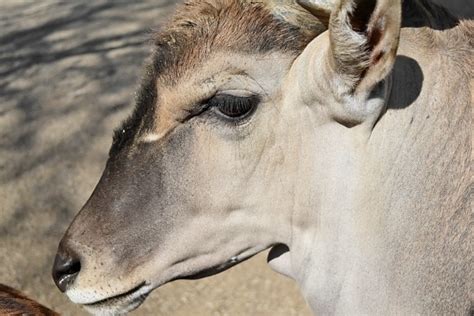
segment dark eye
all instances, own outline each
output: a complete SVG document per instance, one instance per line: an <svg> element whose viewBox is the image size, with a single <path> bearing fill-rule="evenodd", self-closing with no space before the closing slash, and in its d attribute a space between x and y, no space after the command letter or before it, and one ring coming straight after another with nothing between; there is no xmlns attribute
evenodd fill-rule
<svg viewBox="0 0 474 316"><path fill-rule="evenodd" d="M223 95L217 95L212 98L208 101L208 105L215 108L219 113L228 118L234 119L238 119L246 117L252 113L258 104L259 100L258 96L254 95L245 97L221 94Z"/></svg>

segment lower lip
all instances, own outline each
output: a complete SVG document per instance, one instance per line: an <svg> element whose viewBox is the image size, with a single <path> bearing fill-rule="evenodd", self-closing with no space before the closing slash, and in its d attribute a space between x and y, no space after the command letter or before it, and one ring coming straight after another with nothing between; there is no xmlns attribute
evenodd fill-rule
<svg viewBox="0 0 474 316"><path fill-rule="evenodd" d="M137 308L144 302L145 298L141 296L131 301L123 302L114 304L110 304L104 303L97 305L91 304L93 305L84 305L84 308L90 313L94 315L122 315L132 311Z"/></svg>
<svg viewBox="0 0 474 316"><path fill-rule="evenodd" d="M146 285L144 282L136 287L124 293L111 297L98 301L92 303L84 304L83 305L88 308L93 308L102 307L110 305L114 305L115 302L119 304L123 303L132 304L138 301L143 301L148 294L149 294L149 290L142 291Z"/></svg>

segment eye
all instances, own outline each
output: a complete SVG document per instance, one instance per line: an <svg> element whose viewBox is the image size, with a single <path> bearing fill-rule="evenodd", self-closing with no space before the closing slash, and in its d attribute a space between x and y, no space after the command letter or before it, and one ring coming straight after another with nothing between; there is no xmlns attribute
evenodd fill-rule
<svg viewBox="0 0 474 316"><path fill-rule="evenodd" d="M215 108L217 112L227 118L234 119L240 119L246 117L252 113L257 106L259 102L259 97L255 95L249 96L237 96L226 94L222 94L215 96L208 101L208 106Z"/></svg>

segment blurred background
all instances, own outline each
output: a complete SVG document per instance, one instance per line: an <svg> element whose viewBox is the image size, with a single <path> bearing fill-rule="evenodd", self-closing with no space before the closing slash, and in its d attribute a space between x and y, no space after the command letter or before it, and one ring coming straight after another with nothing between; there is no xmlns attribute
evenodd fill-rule
<svg viewBox="0 0 474 316"><path fill-rule="evenodd" d="M147 41L152 28L158 28L173 12L176 1L157 0L143 1L40 1L0 0L0 283L15 287L41 303L65 315L84 315L84 311L68 301L55 286L50 276L51 267L59 240L75 214L88 198L100 176L105 163L112 138L112 131L129 113L133 105L133 94L140 76L142 63L150 50ZM179 281L166 285L152 293L146 303L133 315L310 315L309 309L292 281L271 271L265 262L266 254L262 254L220 275L197 281ZM455 14L466 17L474 17L474 0L437 0L451 8Z"/></svg>

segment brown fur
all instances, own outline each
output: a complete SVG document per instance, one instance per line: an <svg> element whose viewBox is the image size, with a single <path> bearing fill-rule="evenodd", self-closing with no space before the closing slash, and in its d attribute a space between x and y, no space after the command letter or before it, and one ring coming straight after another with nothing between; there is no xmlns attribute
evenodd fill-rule
<svg viewBox="0 0 474 316"><path fill-rule="evenodd" d="M156 120L158 110L157 85L171 87L181 80L186 73L192 73L204 61L217 52L239 52L243 54L268 53L274 51L280 51L297 56L313 38L322 32L325 28L322 23L306 11L294 5L280 6L276 8L273 1L221 0L190 0L183 4L176 12L168 24L164 26L162 30L154 34L154 47L138 92L135 111L129 119L115 132L114 143L120 146L112 146L111 153L118 151L120 147L136 138L145 131L152 131L156 129Z"/></svg>
<svg viewBox="0 0 474 316"><path fill-rule="evenodd" d="M273 12L274 7L270 4L256 1L225 0L190 0L179 8L170 22L163 31L155 34L155 42L158 53L154 61L169 71L161 73L161 78L169 83L182 76L183 72L192 70L194 65L214 51L238 51L244 53L259 53L277 50L288 52L301 52L310 40L320 33L324 28L317 20L310 18L310 14L302 10L298 12L289 12L288 17L283 17L281 12ZM306 21L313 21L304 26L293 24L303 19L290 18L295 15L308 17Z"/></svg>
<svg viewBox="0 0 474 316"><path fill-rule="evenodd" d="M28 298L19 292L11 288L4 285L0 284L0 315L43 315L50 316L59 315L51 310Z"/></svg>

